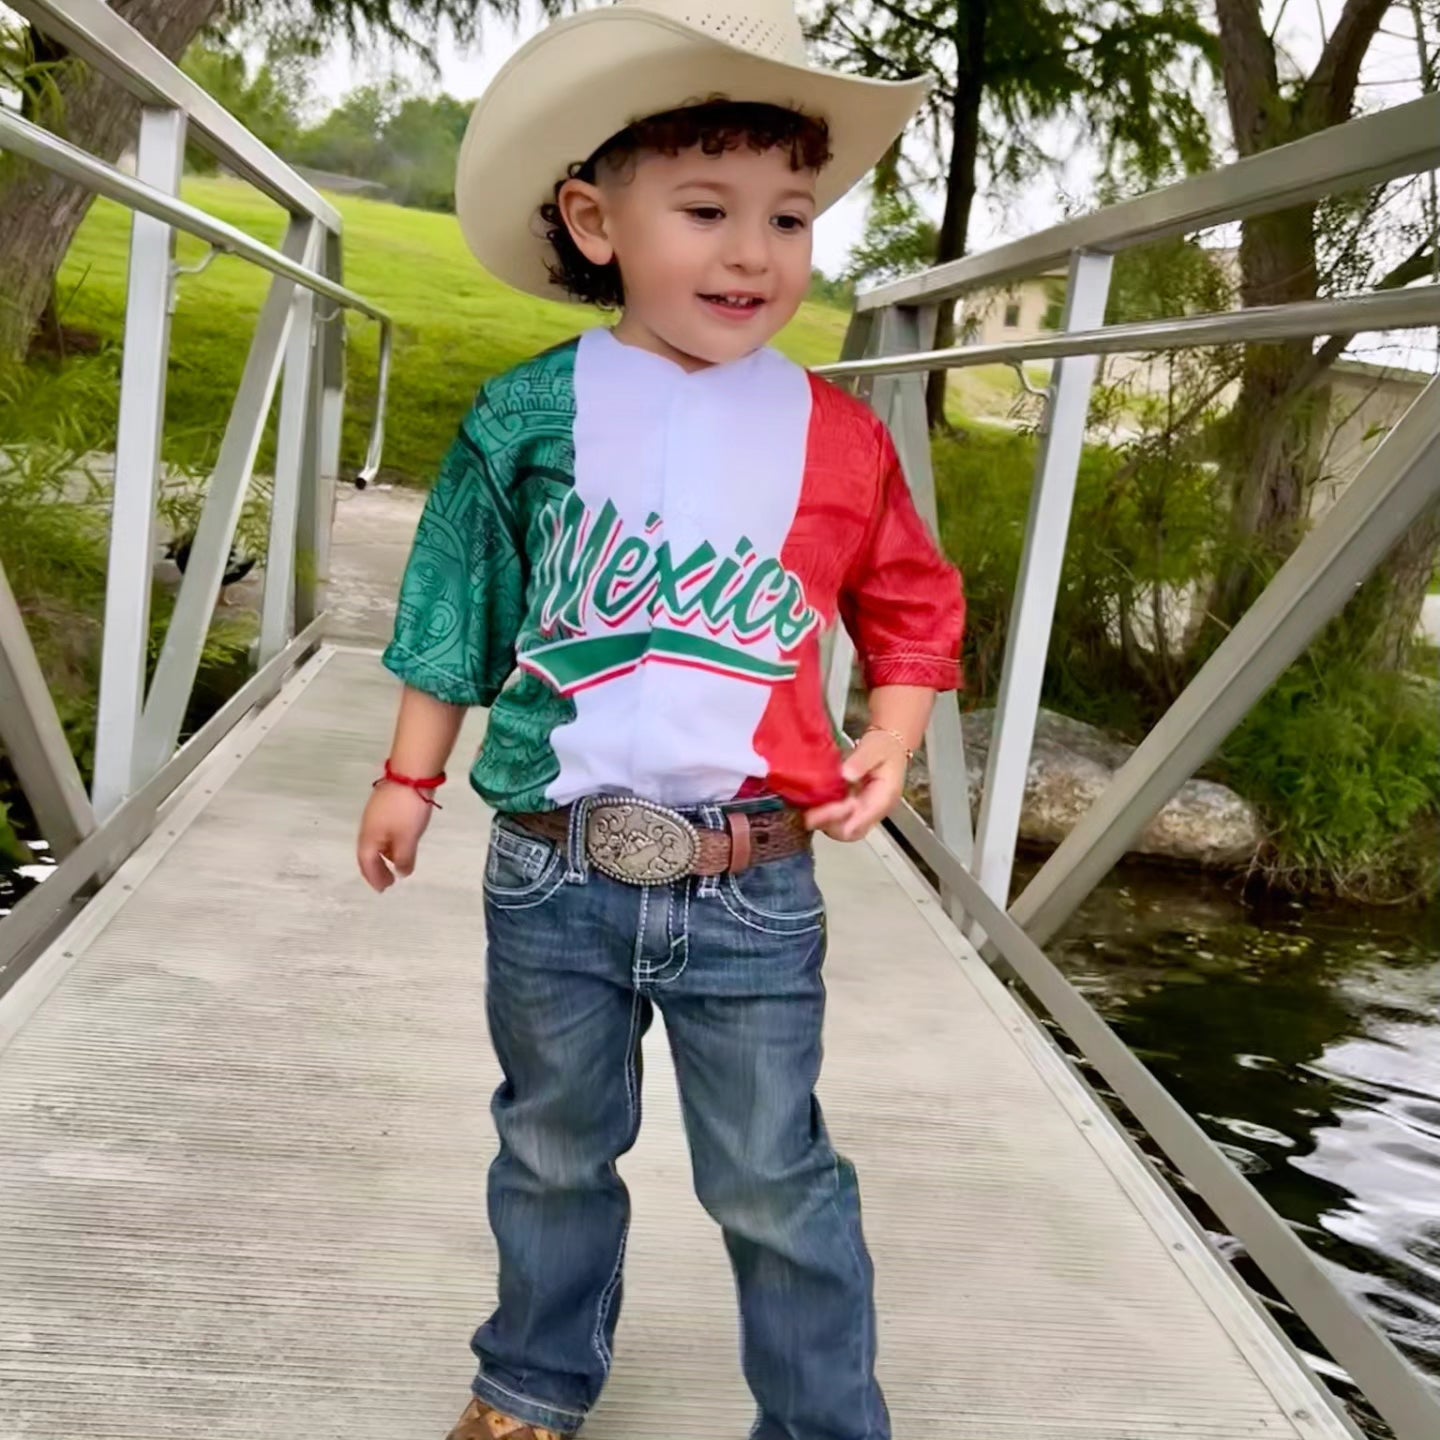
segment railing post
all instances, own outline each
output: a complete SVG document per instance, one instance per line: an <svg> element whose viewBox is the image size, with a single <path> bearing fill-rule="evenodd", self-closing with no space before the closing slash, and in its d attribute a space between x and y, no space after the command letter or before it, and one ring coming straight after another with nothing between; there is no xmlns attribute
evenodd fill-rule
<svg viewBox="0 0 1440 1440"><path fill-rule="evenodd" d="M132 227L102 651L92 804L102 821L120 805L135 785L147 661L157 496L163 433L175 235L171 226L137 212ZM147 108L141 112L136 177L171 196L179 193L187 120L179 110Z"/></svg>
<svg viewBox="0 0 1440 1440"><path fill-rule="evenodd" d="M958 693L949 692L938 695L924 741L933 829L940 840L967 866L972 862L973 835L968 778ZM887 403L888 420L916 507L939 543L940 530L927 402L927 374L912 374L876 383L876 406ZM897 308L885 339L890 353L921 351L932 348L938 321L938 305ZM948 912L958 921L962 912L960 898L943 885L941 893Z"/></svg>
<svg viewBox="0 0 1440 1440"><path fill-rule="evenodd" d="M843 731L854 667L855 653L854 644L844 626L837 621L826 636L824 656L825 695L828 709L837 730ZM864 358L872 353L879 327L875 324L873 312L852 311L839 358L844 361ZM868 387L863 383L841 381L842 386L854 394L867 393Z"/></svg>
<svg viewBox="0 0 1440 1440"><path fill-rule="evenodd" d="M869 403L889 427L918 512L939 540L939 523L927 412L925 375L878 376L870 388ZM971 817L958 696L939 695L925 739L933 824L937 836L968 864L972 846ZM871 354L899 354L930 348L936 332L938 307L887 307L866 327L852 326L858 344L869 342ZM836 632L826 696L838 724L842 721L853 671L854 647L843 630ZM947 907L957 914L955 898L947 889L944 893Z"/></svg>
<svg viewBox="0 0 1440 1440"><path fill-rule="evenodd" d="M4 572L0 566L0 740L13 765L24 793L54 857L63 860L95 827L94 813L28 634L25 621Z"/></svg>
<svg viewBox="0 0 1440 1440"><path fill-rule="evenodd" d="M262 666L283 650L291 634L291 611L297 560L296 546L300 507L307 499L313 508L318 442L315 306L314 292L297 286L293 294L290 328L286 346L264 586L258 663ZM303 263L318 270L323 252L323 231L318 221L308 221Z"/></svg>
<svg viewBox="0 0 1440 1440"><path fill-rule="evenodd" d="M177 742L275 389L290 329L295 281L276 275L263 306L210 483L196 536L144 709L138 747L137 778L149 779L171 758ZM300 260L312 221L293 217L281 248L289 259Z"/></svg>
<svg viewBox="0 0 1440 1440"><path fill-rule="evenodd" d="M318 328L318 456L315 468L301 478L310 489L301 488L297 542L295 600L295 623L297 631L310 624L321 611L323 591L329 577L332 526L339 478L346 377L347 327L345 312L332 307ZM324 246L324 274L338 284L343 284L343 236L338 232L326 231Z"/></svg>
<svg viewBox="0 0 1440 1440"><path fill-rule="evenodd" d="M1064 358L1056 363L1051 382L1044 433L1031 494L1026 535L1016 583L976 834L973 870L986 893L1003 909L1007 903L1031 752L1097 361L1094 355ZM1071 262L1062 326L1065 331L1088 331L1103 324L1112 266L1111 255L1077 251Z"/></svg>

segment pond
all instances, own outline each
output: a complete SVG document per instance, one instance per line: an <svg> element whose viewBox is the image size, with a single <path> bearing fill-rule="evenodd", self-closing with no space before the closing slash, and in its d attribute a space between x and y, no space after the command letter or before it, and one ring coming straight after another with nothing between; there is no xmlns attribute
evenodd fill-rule
<svg viewBox="0 0 1440 1440"><path fill-rule="evenodd" d="M1050 948L1051 957L1329 1268L1339 1285L1440 1388L1440 911L1379 911L1284 902L1249 908L1222 885L1128 866L1111 877Z"/></svg>

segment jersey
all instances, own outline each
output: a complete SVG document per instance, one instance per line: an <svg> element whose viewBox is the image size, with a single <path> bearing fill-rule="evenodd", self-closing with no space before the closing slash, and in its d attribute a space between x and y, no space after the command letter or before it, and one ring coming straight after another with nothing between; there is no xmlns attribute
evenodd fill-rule
<svg viewBox="0 0 1440 1440"><path fill-rule="evenodd" d="M598 329L487 382L451 448L422 514L401 589L395 631L383 662L402 681L449 704L490 707L485 741L471 773L472 786L496 810L522 812L561 807L587 794L624 793L679 807L767 793L803 807L845 796L840 749L823 699L821 637L838 619L853 635L868 687L899 683L943 690L957 687L964 606L961 583L915 510L889 435L866 406L769 349L694 373Z"/></svg>

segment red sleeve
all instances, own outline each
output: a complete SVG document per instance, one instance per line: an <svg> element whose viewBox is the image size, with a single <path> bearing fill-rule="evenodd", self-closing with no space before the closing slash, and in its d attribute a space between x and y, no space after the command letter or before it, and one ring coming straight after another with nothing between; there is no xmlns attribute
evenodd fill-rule
<svg viewBox="0 0 1440 1440"><path fill-rule="evenodd" d="M879 494L866 538L840 590L840 614L860 656L867 690L886 685L920 686L940 691L959 689L962 680L960 661L965 605L960 574L942 555L925 522L918 515L889 433L881 427Z"/></svg>

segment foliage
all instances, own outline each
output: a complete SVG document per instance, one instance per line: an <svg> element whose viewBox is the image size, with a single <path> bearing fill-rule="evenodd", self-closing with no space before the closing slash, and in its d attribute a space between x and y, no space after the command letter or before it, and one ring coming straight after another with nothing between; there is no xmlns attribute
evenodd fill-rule
<svg viewBox="0 0 1440 1440"><path fill-rule="evenodd" d="M311 166L379 183L399 203L425 209L453 210L455 168L471 107L446 94L428 98L409 93L404 85L394 80L382 84L362 86L354 90L315 127L301 134L287 152L288 158Z"/></svg>
<svg viewBox="0 0 1440 1440"><path fill-rule="evenodd" d="M853 307L855 296L854 285L844 277L831 278L818 268L812 270L810 286L806 297L813 303L848 311Z"/></svg>
<svg viewBox="0 0 1440 1440"><path fill-rule="evenodd" d="M109 487L107 472L95 464L95 454L113 449L119 385L118 353L110 348L57 369L39 364L0 367L0 565L13 591L77 764L87 781L92 768L108 553ZM211 627L201 661L203 671L229 671L245 660L251 639L250 626L227 620ZM173 607L173 596L158 585L152 595L150 652L153 664ZM5 795L6 765L0 751L0 851L13 850L15 794ZM176 476L168 490L187 484L195 492L194 480Z"/></svg>
<svg viewBox="0 0 1440 1440"><path fill-rule="evenodd" d="M275 0L224 0L215 29L265 35L293 49L307 48L316 54L335 42L344 42L356 53L379 44L434 62L434 46L442 31L464 46L480 40L485 18L492 17L517 24L529 11L519 0L487 0L480 5L471 0L309 0L294 9ZM538 10L546 17L555 17L574 7L568 0L538 0Z"/></svg>
<svg viewBox="0 0 1440 1440"><path fill-rule="evenodd" d="M1196 67L1214 57L1214 42L1193 0L1109 0L1096 4L1040 4L1033 0L991 0L983 9L984 32L979 57L964 52L968 0L926 0L902 7L878 0L826 0L810 31L843 66L870 77L893 79L928 73L939 79L908 140L912 168L928 179L954 182L939 157L948 157L956 103L964 80L978 80L983 89L980 161L992 183L1019 183L1057 158L1040 148L1043 122L1061 116L1072 118L1102 143L1110 170L1137 174L1153 180L1180 168L1195 171L1210 163L1208 124L1196 96Z"/></svg>
<svg viewBox="0 0 1440 1440"><path fill-rule="evenodd" d="M850 250L845 275L853 283L875 284L926 268L934 263L938 244L938 228L907 191L890 191L877 194L872 198L862 239Z"/></svg>
<svg viewBox="0 0 1440 1440"><path fill-rule="evenodd" d="M385 463L389 476L419 482L431 476L480 384L488 377L598 322L598 316L579 307L520 296L486 275L471 258L453 218L350 197L331 197L346 225L346 283L390 312L396 325L396 353L386 425ZM168 463L203 472L228 413L268 280L263 273L234 259L222 259L200 275L181 278L172 330L172 362L168 382L165 454ZM129 217L102 200L86 219L61 276L66 323L118 344L123 328ZM375 396L377 337L373 323L351 318L343 457L352 470L363 461ZM279 243L286 222L279 208L240 183L217 179L190 179L184 197L271 245ZM848 316L829 305L806 304L779 341L780 348L802 363L816 364L837 358ZM181 237L178 263L192 266L204 253L203 244ZM259 468L268 470L271 452L268 441Z"/></svg>
<svg viewBox="0 0 1440 1440"><path fill-rule="evenodd" d="M1440 811L1440 710L1433 688L1404 675L1375 671L1353 660L1354 649L1331 641L1291 668L1245 721L1225 749L1223 760L1231 783L1262 807L1273 828L1273 846L1265 864L1269 880L1295 890L1326 888L1347 899L1379 902L1434 894L1440 882L1440 847L1435 844Z"/></svg>
<svg viewBox="0 0 1440 1440"><path fill-rule="evenodd" d="M1231 739L1210 771L1258 806L1271 836L1260 864L1266 882L1299 892L1329 891L1350 900L1389 900L1436 893L1440 878L1440 711L1435 692L1412 678L1377 673L1356 664L1352 628L1361 618L1348 615L1288 671ZM1185 592L1187 579L1207 572L1224 534L1224 502L1212 467L1167 461L1163 449L1150 447L1138 469L1126 448L1091 446L1083 456L1043 690L1043 704L1138 741L1155 723L1180 680L1162 670L1165 595ZM943 542L964 573L970 616L966 641L967 704L994 704L1025 528L1038 441L1036 436L972 425L933 443Z"/></svg>
<svg viewBox="0 0 1440 1440"><path fill-rule="evenodd" d="M28 25L7 19L0 13L0 97L8 96L18 101L23 114L35 122L58 127L63 117L63 100L60 87L65 62L39 56L36 52L36 32Z"/></svg>
<svg viewBox="0 0 1440 1440"><path fill-rule="evenodd" d="M241 51L202 41L189 47L180 68L271 149L284 153L292 147L299 130L298 112L302 98L296 89L297 75L264 60L252 75ZM217 164L208 153L193 144L187 147L187 162L192 170L202 173L213 173Z"/></svg>

